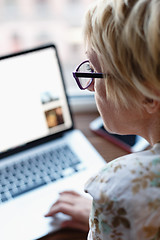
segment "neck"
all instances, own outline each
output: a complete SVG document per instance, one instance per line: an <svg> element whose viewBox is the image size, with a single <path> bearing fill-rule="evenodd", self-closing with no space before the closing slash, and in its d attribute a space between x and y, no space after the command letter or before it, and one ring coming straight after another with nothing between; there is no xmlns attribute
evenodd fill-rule
<svg viewBox="0 0 160 240"><path fill-rule="evenodd" d="M144 122L144 127L142 128L141 133L140 135L147 140L150 144L152 146L157 143L160 142L160 117L156 117L154 118L155 117L151 118L148 122L147 120L145 124Z"/></svg>

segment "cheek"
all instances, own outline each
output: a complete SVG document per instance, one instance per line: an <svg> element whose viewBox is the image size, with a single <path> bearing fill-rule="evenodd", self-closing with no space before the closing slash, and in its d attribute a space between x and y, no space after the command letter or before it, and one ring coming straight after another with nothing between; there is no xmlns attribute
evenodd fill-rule
<svg viewBox="0 0 160 240"><path fill-rule="evenodd" d="M95 98L97 106L97 108L103 120L104 125L107 131L112 132L114 132L115 128L115 121L117 113L117 111L115 111L115 107L113 103L107 99L106 95L105 84L103 84L100 86L97 84L95 87Z"/></svg>
<svg viewBox="0 0 160 240"><path fill-rule="evenodd" d="M101 117L102 117L104 126L107 131L112 132L112 125L111 127L113 120L113 116L110 105L107 101L105 96L103 95L104 96L96 94L95 93L95 98L97 106L97 108L99 112Z"/></svg>
<svg viewBox="0 0 160 240"><path fill-rule="evenodd" d="M96 93L95 94L95 99L97 107L101 114L102 111L104 111L105 102L103 97Z"/></svg>
<svg viewBox="0 0 160 240"><path fill-rule="evenodd" d="M101 80L97 80L96 82L95 80L95 98L97 106L98 109L101 115L104 114L106 106L107 106L106 92L105 88L105 84L102 83Z"/></svg>
<svg viewBox="0 0 160 240"><path fill-rule="evenodd" d="M94 88L94 80L93 80L89 87L88 86L87 90L93 92L95 91Z"/></svg>

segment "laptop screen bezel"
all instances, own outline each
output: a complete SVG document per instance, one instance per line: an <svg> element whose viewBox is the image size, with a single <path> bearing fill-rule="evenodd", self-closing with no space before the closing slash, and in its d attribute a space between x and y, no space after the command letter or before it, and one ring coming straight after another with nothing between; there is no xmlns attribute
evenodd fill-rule
<svg viewBox="0 0 160 240"><path fill-rule="evenodd" d="M1 159L20 152L34 147L52 140L62 137L66 132L74 129L74 125L73 118L71 110L69 103L69 100L67 94L66 89L62 67L57 49L56 45L52 43L43 45L33 48L28 49L14 53L2 56L0 56L0 61L2 61L8 58L13 58L18 56L27 54L44 50L48 48L53 48L54 51L56 55L59 68L63 86L64 93L65 95L66 101L71 119L71 126L64 130L61 130L63 131L57 133L51 134L48 136L43 137L32 141L24 144L24 145L19 146L12 149L7 149L9 150L0 153L0 159Z"/></svg>

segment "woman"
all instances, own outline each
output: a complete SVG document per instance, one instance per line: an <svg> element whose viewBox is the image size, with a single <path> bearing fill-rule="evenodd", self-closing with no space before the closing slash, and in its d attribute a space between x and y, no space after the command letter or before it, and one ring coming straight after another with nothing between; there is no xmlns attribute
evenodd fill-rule
<svg viewBox="0 0 160 240"><path fill-rule="evenodd" d="M111 133L140 135L148 141L152 147L150 150L132 154L117 159L107 164L103 170L86 183L85 189L93 198L93 202L90 217L90 228L88 239L125 240L151 240L160 239L160 43L160 0L98 0L88 11L86 16L84 30L85 42L89 61L81 64L74 75L79 86L83 89L87 89L95 92L96 103L99 111L103 119L105 127ZM59 203L71 204L70 197L73 192L68 193L62 193L63 197L51 208L49 215L56 212L55 210ZM79 194L76 198L80 199ZM81 72L85 69L85 73ZM59 207L58 211L62 211Z"/></svg>

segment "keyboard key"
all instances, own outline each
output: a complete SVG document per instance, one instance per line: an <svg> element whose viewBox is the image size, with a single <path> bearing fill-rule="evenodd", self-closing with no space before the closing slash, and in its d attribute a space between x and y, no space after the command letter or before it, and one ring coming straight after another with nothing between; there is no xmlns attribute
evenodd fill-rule
<svg viewBox="0 0 160 240"><path fill-rule="evenodd" d="M35 189L43 186L46 185L46 182L41 182L43 183L35 184L33 185L23 189L18 189L20 190L16 189L14 190L16 191L12 191L12 197L14 198L20 195L28 192Z"/></svg>
<svg viewBox="0 0 160 240"><path fill-rule="evenodd" d="M70 167L71 168L68 168L64 170L63 169L62 175L65 177L72 175L74 173L74 169Z"/></svg>

